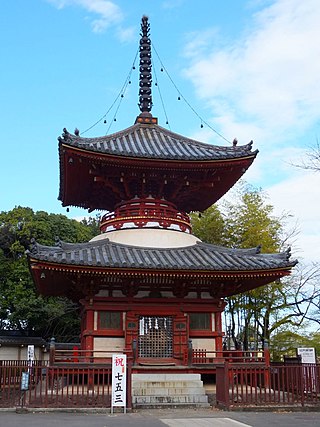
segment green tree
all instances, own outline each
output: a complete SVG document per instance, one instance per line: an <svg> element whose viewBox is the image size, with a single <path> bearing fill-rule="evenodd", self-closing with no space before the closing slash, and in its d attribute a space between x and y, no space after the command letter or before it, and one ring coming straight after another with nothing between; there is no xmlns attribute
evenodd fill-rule
<svg viewBox="0 0 320 427"><path fill-rule="evenodd" d="M311 348L315 348L316 355L320 355L320 334L318 331L316 332L307 333L306 330L295 330L291 331L286 329L279 331L273 335L272 340L270 347L271 356L274 361L283 361L284 356L295 357L297 354L297 349L302 347Z"/></svg>
<svg viewBox="0 0 320 427"><path fill-rule="evenodd" d="M225 238L226 238L224 230L225 226L225 222L223 216L216 205L213 205L201 213L199 212L194 212L190 214L193 232L199 239L208 243L219 245L223 245L226 243Z"/></svg>
<svg viewBox="0 0 320 427"><path fill-rule="evenodd" d="M29 271L25 251L29 248L32 237L40 243L54 246L57 235L62 240L73 242L80 242L87 241L98 234L98 222L94 218L83 222L68 219L65 215L49 214L43 211L35 212L31 209L19 206L8 212L0 212L0 329L15 329L26 335L38 335L47 338L54 336L59 340L70 341L78 339L80 331L80 324L78 312L79 306L66 298L45 298L37 293Z"/></svg>
<svg viewBox="0 0 320 427"><path fill-rule="evenodd" d="M297 332L285 329L279 331L273 335L270 347L270 351L271 357L273 361L283 361L284 356L295 357L297 354L297 347L310 347L310 340L307 336Z"/></svg>
<svg viewBox="0 0 320 427"><path fill-rule="evenodd" d="M290 237L295 236L295 231L286 232L285 228L287 216L276 217L273 212L274 208L267 202L267 197L262 191L242 185L239 189L234 191L224 203L219 205L220 216L218 212L212 217L205 216L197 217L197 222L192 218L195 234L204 241L213 243L224 244L229 247L240 248L249 248L261 246L261 251L267 253L273 253L284 249L284 245ZM305 314L299 307L307 301L301 291L301 282L295 283L290 279L274 282L266 286L260 287L248 292L227 298L227 306L225 312L225 323L227 328L228 342L234 343L235 347L243 346L244 349L253 348L264 345L279 328L298 326L304 320ZM216 229L220 235L214 237ZM203 226L199 224L204 217ZM219 225L222 217L223 226ZM206 227L210 232L205 233Z"/></svg>
<svg viewBox="0 0 320 427"><path fill-rule="evenodd" d="M239 248L252 248L260 245L263 252L272 253L279 250L281 246L283 230L283 224L281 220L273 215L273 206L267 203L266 195L260 190L247 188L235 201L225 202L223 208L225 212L225 217L227 240L229 246Z"/></svg>

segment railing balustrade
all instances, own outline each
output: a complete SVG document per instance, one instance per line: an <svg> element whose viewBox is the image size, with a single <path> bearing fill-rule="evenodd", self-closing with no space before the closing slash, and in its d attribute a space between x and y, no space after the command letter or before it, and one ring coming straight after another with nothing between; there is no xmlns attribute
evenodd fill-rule
<svg viewBox="0 0 320 427"><path fill-rule="evenodd" d="M316 365L300 365L294 366L277 365L257 367L248 365L244 367L231 365L227 361L224 365L217 367L216 376L217 387L216 392L217 406L225 408L251 406L268 406L272 405L283 406L320 406L320 366Z"/></svg>
<svg viewBox="0 0 320 427"><path fill-rule="evenodd" d="M43 408L56 407L98 407L109 408L111 401L111 360L107 352L80 350L55 350L55 361L52 365L49 361L18 361L14 360L0 361L0 407L39 407ZM268 365L264 363L260 352L242 352L235 354L228 352L228 361L223 360L223 352L197 350L189 348L189 357L192 361L191 369L210 368L208 372L215 373L216 383L216 396L217 406L227 409L234 407L258 406L277 406L288 407L307 406L320 407L320 365ZM132 359L128 357L127 409L131 407L131 377ZM26 390L22 388L22 379L26 373L28 378Z"/></svg>
<svg viewBox="0 0 320 427"><path fill-rule="evenodd" d="M240 364L248 363L263 364L268 364L268 350L248 351L237 350L215 351L211 351L204 349L192 349L191 364L200 365L220 364L226 362Z"/></svg>
<svg viewBox="0 0 320 427"><path fill-rule="evenodd" d="M38 407L44 408L55 407L66 407L70 408L83 407L101 407L109 408L111 405L111 397L112 371L111 364L102 365L92 364L83 366L68 362L51 366L45 362L40 362L16 361L19 363L10 363L13 361L2 361L0 365L0 407L27 407L31 408ZM127 387L127 408L131 408L131 363L128 364ZM22 378L23 374L28 374L28 378L26 390L22 389Z"/></svg>

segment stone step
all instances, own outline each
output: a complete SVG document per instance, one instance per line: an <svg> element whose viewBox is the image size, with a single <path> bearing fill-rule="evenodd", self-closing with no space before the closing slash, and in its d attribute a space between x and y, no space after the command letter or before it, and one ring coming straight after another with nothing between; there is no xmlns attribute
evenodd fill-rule
<svg viewBox="0 0 320 427"><path fill-rule="evenodd" d="M204 387L202 381L148 381L139 381L136 380L132 381L132 388L140 387L138 388L173 388L171 387L182 388L188 387L195 388L200 388Z"/></svg>
<svg viewBox="0 0 320 427"><path fill-rule="evenodd" d="M171 385L170 387L155 387L153 388L149 387L133 388L132 396L155 396L157 395L162 396L183 395L188 394L195 395L204 395L204 390L200 387L175 387L175 385ZM187 393L186 392L187 389Z"/></svg>
<svg viewBox="0 0 320 427"><path fill-rule="evenodd" d="M178 407L209 407L208 399L199 374L132 374L132 402L134 407L141 408Z"/></svg>
<svg viewBox="0 0 320 427"><path fill-rule="evenodd" d="M175 374L167 373L166 374L162 373L136 373L132 374L132 381L137 380L135 379L146 381L187 381L194 380L199 381L200 379L200 375L198 374L189 374L179 373Z"/></svg>
<svg viewBox="0 0 320 427"><path fill-rule="evenodd" d="M137 403L133 403L134 408L139 409L163 409L168 408L166 409L189 408L187 409L194 408L198 408L196 409L203 408L210 408L210 404L208 403L198 403L194 404L188 403L165 403L167 402L162 403L158 402L159 403L146 404L148 403L141 404Z"/></svg>
<svg viewBox="0 0 320 427"><path fill-rule="evenodd" d="M169 403L174 404L178 403L183 404L196 404L200 403L204 404L208 403L207 395L197 395L193 396L187 395L182 395L180 396L132 396L132 403L142 404L146 404Z"/></svg>

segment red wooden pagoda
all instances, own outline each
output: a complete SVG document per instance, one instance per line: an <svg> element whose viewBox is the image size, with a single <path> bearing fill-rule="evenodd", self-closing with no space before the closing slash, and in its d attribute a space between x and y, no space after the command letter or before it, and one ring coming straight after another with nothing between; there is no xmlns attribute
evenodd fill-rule
<svg viewBox="0 0 320 427"><path fill-rule="evenodd" d="M267 284L289 274L294 264L288 252L277 254L263 254L257 249L231 249L204 243L193 235L188 212L205 210L219 199L238 181L255 159L258 151L252 151L252 143L242 146L216 146L195 141L161 127L151 113L151 47L148 18L143 17L140 45L140 82L139 101L140 113L133 126L113 134L96 138L84 138L65 129L59 140L60 170L60 198L63 206L73 206L108 211L101 219L101 234L87 243L73 244L59 241L55 247L44 246L35 242L28 256L33 278L40 293L49 296L66 296L82 304L81 348L86 350L112 352L136 352L136 367L169 363L176 366L183 366L190 339L193 347L221 355L223 334L220 316L225 306L224 297L250 290Z"/></svg>

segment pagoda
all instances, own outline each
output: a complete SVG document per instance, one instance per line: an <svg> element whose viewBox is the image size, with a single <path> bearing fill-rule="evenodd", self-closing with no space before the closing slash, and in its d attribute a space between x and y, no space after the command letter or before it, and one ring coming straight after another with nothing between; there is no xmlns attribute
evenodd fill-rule
<svg viewBox="0 0 320 427"><path fill-rule="evenodd" d="M59 138L60 184L59 198L64 206L81 207L90 211L102 210L107 212L101 217L100 234L87 243L72 244L60 241L53 247L34 242L28 256L32 276L39 292L47 296L65 296L80 303L82 308L81 348L85 350L134 354L136 368L169 364L183 369L186 351L191 347L218 353L222 352L223 334L221 316L225 306L224 298L262 286L288 275L295 264L290 258L290 251L274 254L262 254L259 248L245 249L232 249L205 243L193 235L188 212L205 210L221 198L243 175L252 163L258 152L252 150L252 142L244 145L217 146L196 141L163 128L152 114L152 75L150 29L147 17L142 17L140 51L139 108L140 112L133 125L119 132L95 138L84 138L76 131L74 135L65 129Z"/></svg>

